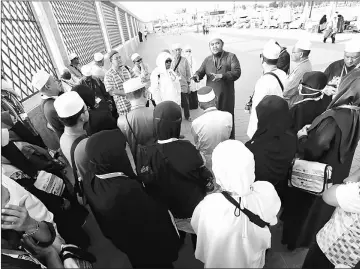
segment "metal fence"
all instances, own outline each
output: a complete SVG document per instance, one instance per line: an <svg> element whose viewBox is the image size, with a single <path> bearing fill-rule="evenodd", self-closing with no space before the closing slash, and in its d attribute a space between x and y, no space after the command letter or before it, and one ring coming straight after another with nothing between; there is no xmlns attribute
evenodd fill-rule
<svg viewBox="0 0 360 269"><path fill-rule="evenodd" d="M129 38L129 33L128 28L126 23L125 12L123 10L119 9L119 12L121 24L122 29L125 41L127 41L131 38Z"/></svg>
<svg viewBox="0 0 360 269"><path fill-rule="evenodd" d="M131 21L131 15L130 17L128 13L126 13L126 14L128 21L129 27L129 31L132 39L134 36L133 27Z"/></svg>
<svg viewBox="0 0 360 269"><path fill-rule="evenodd" d="M2 73L5 77L12 85L14 89L20 96L22 100L26 99L37 93L37 90L32 87L31 82L32 77L39 69L43 69L56 77L56 72L42 35L41 31L33 13L31 5L28 1L1 1L1 65Z"/></svg>
<svg viewBox="0 0 360 269"><path fill-rule="evenodd" d="M95 2L91 1L53 1L51 3L55 17L66 47L69 53L74 52L78 54L81 64L86 64L92 61L94 53L99 52L106 53L106 49L103 35L96 10Z"/></svg>
<svg viewBox="0 0 360 269"><path fill-rule="evenodd" d="M111 48L114 48L122 44L121 36L118 23L117 20L115 10L116 7L102 2L101 5L102 10L106 27L107 32L110 42Z"/></svg>

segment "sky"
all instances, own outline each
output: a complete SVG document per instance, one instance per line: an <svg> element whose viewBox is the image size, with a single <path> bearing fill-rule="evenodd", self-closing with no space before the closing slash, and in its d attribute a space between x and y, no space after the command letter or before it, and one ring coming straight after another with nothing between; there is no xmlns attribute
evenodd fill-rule
<svg viewBox="0 0 360 269"><path fill-rule="evenodd" d="M172 2L168 1L164 2L139 2L135 1L131 2L121 2L121 4L127 8L145 22L148 21L154 20L165 14L169 14L173 13L176 9L185 8L190 12L194 12L197 8L197 11L213 10L216 6L218 10L227 9L233 7L234 3L239 4L239 3L244 4L255 2L256 1L236 2L232 1L216 2L194 2L190 1L186 2ZM265 1L261 3L266 3Z"/></svg>

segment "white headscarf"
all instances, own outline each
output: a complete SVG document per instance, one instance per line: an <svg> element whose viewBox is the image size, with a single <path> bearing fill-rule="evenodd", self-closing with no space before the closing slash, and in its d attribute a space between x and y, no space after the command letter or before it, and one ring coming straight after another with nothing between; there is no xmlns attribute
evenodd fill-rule
<svg viewBox="0 0 360 269"><path fill-rule="evenodd" d="M193 214L191 222L193 228L197 236L197 245L195 254L196 258L204 262L206 268L226 268L242 268L246 267L251 268L260 268L264 266L265 260L265 250L271 246L271 235L268 228L262 228L250 222L247 216L242 213L237 218L234 214L235 206L228 201L221 193L215 193L207 196L196 208ZM246 208L258 215L265 221L273 225L277 223L276 216L280 209L281 203L279 198L272 184L262 181L254 183L255 177L255 164L253 155L240 141L232 140L228 140L221 143L214 149L212 157L213 164L212 168L217 182L223 190L230 192L233 197L238 201L241 196L241 208Z"/></svg>

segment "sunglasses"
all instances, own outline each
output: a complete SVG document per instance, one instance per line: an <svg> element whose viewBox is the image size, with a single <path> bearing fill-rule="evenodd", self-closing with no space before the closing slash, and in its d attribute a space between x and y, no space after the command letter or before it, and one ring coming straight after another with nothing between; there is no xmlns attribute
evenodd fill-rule
<svg viewBox="0 0 360 269"><path fill-rule="evenodd" d="M191 50L187 50L184 52L191 53Z"/></svg>
<svg viewBox="0 0 360 269"><path fill-rule="evenodd" d="M173 61L169 59L164 62L166 63L171 63Z"/></svg>
<svg viewBox="0 0 360 269"><path fill-rule="evenodd" d="M138 63L142 61L142 58L139 59L134 62L136 62Z"/></svg>

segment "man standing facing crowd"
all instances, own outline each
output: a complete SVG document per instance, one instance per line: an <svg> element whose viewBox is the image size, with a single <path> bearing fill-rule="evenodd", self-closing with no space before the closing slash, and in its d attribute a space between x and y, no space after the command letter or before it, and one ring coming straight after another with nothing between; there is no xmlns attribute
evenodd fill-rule
<svg viewBox="0 0 360 269"><path fill-rule="evenodd" d="M209 45L212 55L206 57L198 71L196 71L193 77L196 82L199 82L206 74L207 78L206 86L212 87L218 100L217 103L217 108L222 111L226 111L232 114L233 125L230 138L235 139L234 109L235 101L235 93L234 82L240 77L241 73L240 64L235 54L223 50L224 42L220 37L214 37L210 39Z"/></svg>
<svg viewBox="0 0 360 269"><path fill-rule="evenodd" d="M135 73L128 67L124 65L124 61L118 51L113 50L109 53L109 57L111 64L111 68L106 72L104 82L106 90L113 98L115 102L118 114L123 115L127 114L131 107L130 103L127 99L123 89L123 83L128 80L132 78L136 77Z"/></svg>

